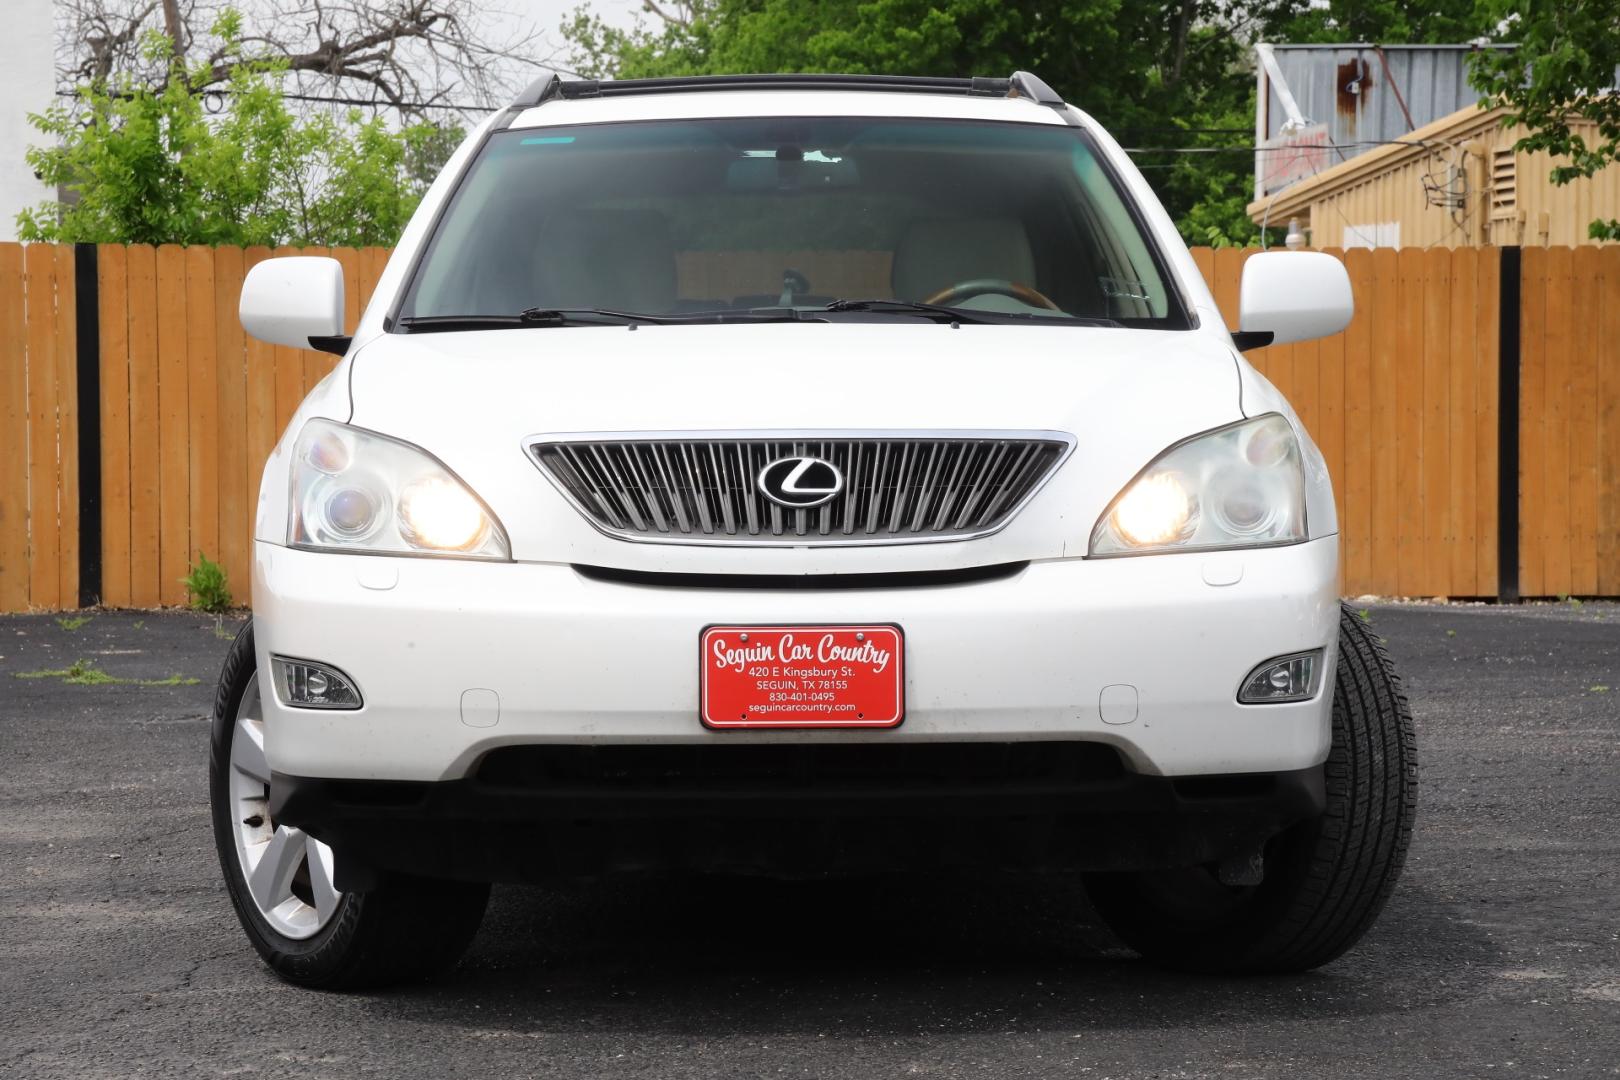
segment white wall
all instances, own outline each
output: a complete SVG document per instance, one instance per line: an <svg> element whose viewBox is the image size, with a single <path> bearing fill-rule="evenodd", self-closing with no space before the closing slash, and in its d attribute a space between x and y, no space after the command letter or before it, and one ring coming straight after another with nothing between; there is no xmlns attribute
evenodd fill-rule
<svg viewBox="0 0 1620 1080"><path fill-rule="evenodd" d="M35 178L23 155L27 147L40 141L41 135L27 123L27 113L44 111L55 100L53 0L0 0L0 105L0 240L16 239L15 219L18 211L50 197L50 191Z"/></svg>

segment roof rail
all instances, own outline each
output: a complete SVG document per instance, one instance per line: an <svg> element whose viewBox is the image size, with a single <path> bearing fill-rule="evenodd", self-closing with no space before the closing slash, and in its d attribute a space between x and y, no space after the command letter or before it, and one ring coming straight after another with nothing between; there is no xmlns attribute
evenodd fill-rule
<svg viewBox="0 0 1620 1080"><path fill-rule="evenodd" d="M1063 98L1045 82L1037 76L1029 72L1020 70L1015 72L1010 79L1010 88L1008 96L1017 96L1026 97L1040 104L1058 107L1066 105Z"/></svg>
<svg viewBox="0 0 1620 1080"><path fill-rule="evenodd" d="M893 92L958 93L976 96L1027 98L1039 104L1062 107L1065 102L1049 85L1031 73L1018 71L1009 78L815 74L743 74L619 80L563 80L553 73L536 80L518 96L509 108L514 111L538 105L554 98L575 99L636 94L650 94L714 90L859 90Z"/></svg>
<svg viewBox="0 0 1620 1080"><path fill-rule="evenodd" d="M562 80L556 73L549 73L534 80L517 96L509 106L509 110L518 110L538 105L561 93Z"/></svg>

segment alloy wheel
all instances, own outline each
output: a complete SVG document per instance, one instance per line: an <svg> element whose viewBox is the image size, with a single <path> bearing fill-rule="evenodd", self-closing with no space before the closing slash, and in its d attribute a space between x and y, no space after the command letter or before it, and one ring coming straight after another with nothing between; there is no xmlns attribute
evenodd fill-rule
<svg viewBox="0 0 1620 1080"><path fill-rule="evenodd" d="M336 914L344 898L334 885L332 848L297 828L274 823L269 811L270 770L264 749L264 719L257 673L249 681L235 715L229 766L230 807L237 858L250 894L259 912L274 931L290 939L307 939L321 930Z"/></svg>

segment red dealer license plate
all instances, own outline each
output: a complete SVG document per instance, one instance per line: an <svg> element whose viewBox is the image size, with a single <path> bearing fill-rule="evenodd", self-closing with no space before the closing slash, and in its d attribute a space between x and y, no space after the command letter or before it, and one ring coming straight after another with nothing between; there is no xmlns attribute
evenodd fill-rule
<svg viewBox="0 0 1620 1080"><path fill-rule="evenodd" d="M700 718L710 728L885 728L898 726L903 718L903 638L900 628L890 625L841 625L833 626L711 626L701 636Z"/></svg>

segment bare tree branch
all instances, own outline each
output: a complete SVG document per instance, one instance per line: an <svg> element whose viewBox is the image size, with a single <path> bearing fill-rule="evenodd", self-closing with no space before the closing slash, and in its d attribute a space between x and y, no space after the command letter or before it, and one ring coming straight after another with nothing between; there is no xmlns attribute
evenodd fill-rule
<svg viewBox="0 0 1620 1080"><path fill-rule="evenodd" d="M199 94L228 82L234 68L244 62L276 60L287 68L287 91L306 96L327 95L348 100L359 98L410 113L448 103L480 110L497 106L533 77L536 67L551 67L555 52L533 28L514 40L496 39L491 18L503 15L483 0L56 0L64 52L59 58L59 79L66 87L89 81L126 80L156 88L168 84L173 62L143 49L143 38L159 32L169 39L174 58L202 57L188 67L188 87ZM232 8L241 12L240 34L230 41L216 31L219 18ZM677 13L685 4L673 0Z"/></svg>
<svg viewBox="0 0 1620 1080"><path fill-rule="evenodd" d="M164 31L171 43L174 57L183 62L187 52L187 40L190 35L181 14L178 0L162 0Z"/></svg>

